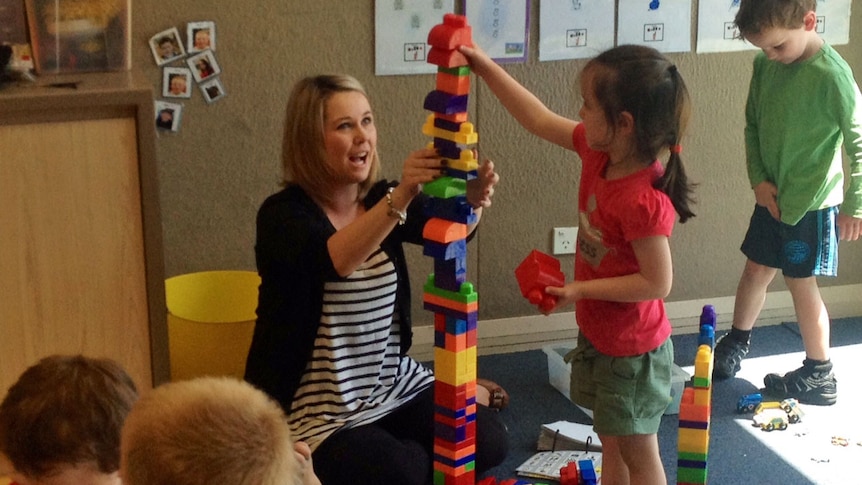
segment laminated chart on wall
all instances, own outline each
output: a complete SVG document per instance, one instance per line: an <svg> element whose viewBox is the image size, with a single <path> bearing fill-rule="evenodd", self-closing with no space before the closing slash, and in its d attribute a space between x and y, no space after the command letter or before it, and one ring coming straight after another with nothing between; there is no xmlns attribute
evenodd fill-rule
<svg viewBox="0 0 862 485"><path fill-rule="evenodd" d="M375 75L431 74L435 72L435 67L427 62L427 58L429 47L426 42L430 29L439 22L444 14L454 12L454 0L375 0Z"/></svg>
<svg viewBox="0 0 862 485"><path fill-rule="evenodd" d="M848 44L849 40L851 9L851 0L818 0L816 6L817 27L816 28L817 33L828 43L834 45Z"/></svg>
<svg viewBox="0 0 862 485"><path fill-rule="evenodd" d="M539 7L540 12L539 33L539 60L543 61L591 58L608 49L614 47L615 17L615 3L602 0L541 0Z"/></svg>
<svg viewBox="0 0 862 485"><path fill-rule="evenodd" d="M466 278L466 247L467 225L476 222L477 216L466 200L466 181L476 177L478 166L471 147L479 140L472 124L467 121L467 102L470 89L470 71L467 60L456 48L461 45L472 45L472 31L464 16L445 14L442 23L433 27L428 36L429 51L428 62L437 67L435 88L425 97L424 108L430 112L422 129L423 133L433 139L431 144L446 161L446 174L423 187L423 192L430 196L425 212L430 218L423 229L424 255L434 258L434 273L428 276L423 295L424 308L434 312L435 430L433 476L435 485L471 485L475 484L476 418L476 333L478 309L478 296Z"/></svg>
<svg viewBox="0 0 862 485"><path fill-rule="evenodd" d="M463 0L464 4L463 9L464 14L472 26L474 40L492 59L499 63L526 62L528 54L530 0Z"/></svg>
<svg viewBox="0 0 862 485"><path fill-rule="evenodd" d="M619 0L618 9L618 15L619 21L617 35L617 45L628 44L644 45L655 49L661 52L689 52L691 48L691 20L692 4L691 0Z"/></svg>
<svg viewBox="0 0 862 485"><path fill-rule="evenodd" d="M728 52L750 50L756 50L756 47L739 38L739 31L735 24L735 17L739 9L739 0L700 0L698 8L698 21L697 44L696 49L698 53L722 52Z"/></svg>

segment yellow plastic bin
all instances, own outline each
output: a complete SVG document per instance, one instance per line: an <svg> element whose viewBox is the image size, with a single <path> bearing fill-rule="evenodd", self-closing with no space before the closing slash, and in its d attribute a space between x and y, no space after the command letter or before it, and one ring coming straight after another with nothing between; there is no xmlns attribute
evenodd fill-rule
<svg viewBox="0 0 862 485"><path fill-rule="evenodd" d="M253 332L260 280L257 272L226 270L191 273L169 278L165 280L171 372L171 381L183 380L206 375L231 376L242 378Z"/></svg>

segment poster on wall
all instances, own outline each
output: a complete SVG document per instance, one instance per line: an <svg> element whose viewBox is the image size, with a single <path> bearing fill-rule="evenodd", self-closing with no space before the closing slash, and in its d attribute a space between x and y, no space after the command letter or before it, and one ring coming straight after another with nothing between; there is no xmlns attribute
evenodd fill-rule
<svg viewBox="0 0 862 485"><path fill-rule="evenodd" d="M816 6L817 25L816 29L820 36L828 43L832 45L840 45L849 43L850 22L851 10L851 0L818 0Z"/></svg>
<svg viewBox="0 0 862 485"><path fill-rule="evenodd" d="M540 61L591 58L614 46L615 10L614 2L595 0L542 0L540 4L540 23L539 57Z"/></svg>
<svg viewBox="0 0 862 485"><path fill-rule="evenodd" d="M526 62L528 54L529 22L529 0L464 0L463 11L472 27L473 39L492 59L499 63Z"/></svg>
<svg viewBox="0 0 862 485"><path fill-rule="evenodd" d="M689 52L691 48L691 12L692 4L691 0L619 0L617 44L633 44L649 46L663 52Z"/></svg>
<svg viewBox="0 0 862 485"><path fill-rule="evenodd" d="M379 76L386 75L427 74L436 72L436 66L427 62L428 49L427 38L432 26L442 23L444 14L454 12L454 0L375 0L375 74Z"/></svg>
<svg viewBox="0 0 862 485"><path fill-rule="evenodd" d="M739 0L700 0L698 10L697 53L730 52L757 49L755 47L741 39L735 23L735 18L739 8Z"/></svg>

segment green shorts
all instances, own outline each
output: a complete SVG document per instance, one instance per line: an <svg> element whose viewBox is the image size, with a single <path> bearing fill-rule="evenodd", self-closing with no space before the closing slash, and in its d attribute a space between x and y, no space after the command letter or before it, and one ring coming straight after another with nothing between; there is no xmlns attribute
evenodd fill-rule
<svg viewBox="0 0 862 485"><path fill-rule="evenodd" d="M624 436L643 434L657 434L663 413L671 401L671 389L673 358L673 344L670 338L654 350L640 355L625 357L612 357L599 353L586 338L579 334L577 347L565 357L572 364L571 381L571 398L576 404L592 410L594 427L597 435Z"/></svg>

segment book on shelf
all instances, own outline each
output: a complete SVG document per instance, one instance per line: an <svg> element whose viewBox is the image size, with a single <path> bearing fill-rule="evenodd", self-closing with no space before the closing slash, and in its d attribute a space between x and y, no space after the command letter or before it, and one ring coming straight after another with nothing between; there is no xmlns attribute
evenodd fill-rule
<svg viewBox="0 0 862 485"><path fill-rule="evenodd" d="M537 446L537 451L559 451L563 450L590 451L600 452L602 450L601 443L590 425L565 421L559 421L542 425L538 439Z"/></svg>

